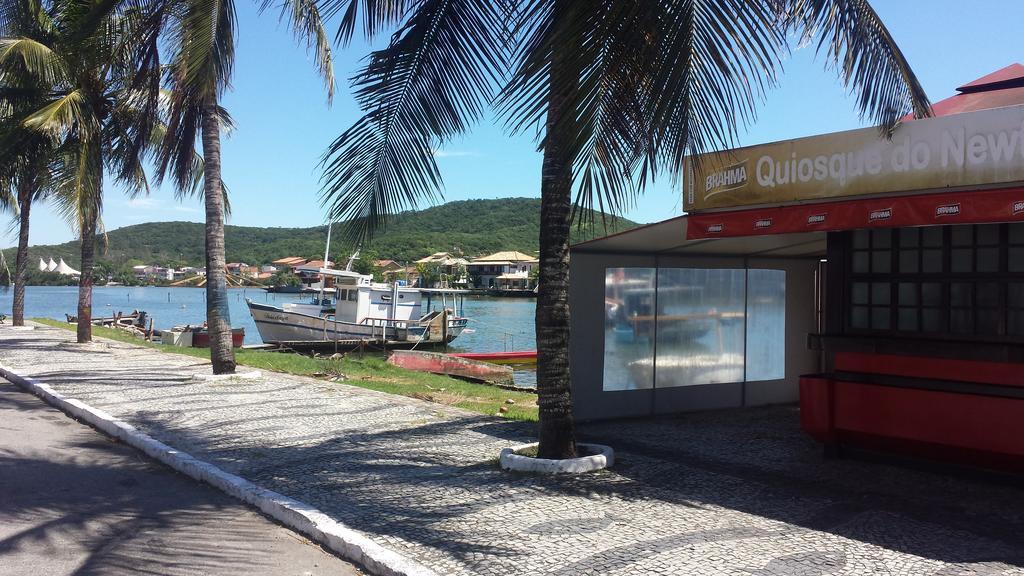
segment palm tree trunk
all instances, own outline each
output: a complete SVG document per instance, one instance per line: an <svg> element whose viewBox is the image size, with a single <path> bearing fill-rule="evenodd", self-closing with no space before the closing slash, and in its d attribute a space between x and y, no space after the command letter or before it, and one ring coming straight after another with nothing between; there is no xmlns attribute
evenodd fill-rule
<svg viewBox="0 0 1024 576"><path fill-rule="evenodd" d="M211 360L214 374L234 373L236 366L232 345L229 305L226 283L226 267L224 233L224 211L220 159L220 133L215 101L202 105L202 141L204 161L204 193L206 217L205 229L207 324L210 338Z"/></svg>
<svg viewBox="0 0 1024 576"><path fill-rule="evenodd" d="M31 181L21 181L18 187L18 199L20 215L19 230L19 239L17 251L12 312L14 326L24 326L25 283L27 274L29 230L30 224L30 213L33 195Z"/></svg>
<svg viewBox="0 0 1024 576"><path fill-rule="evenodd" d="M540 227L539 283L535 322L538 354L537 381L539 416L539 458L559 459L576 457L576 451L569 369L569 248L572 188L572 161L570 133L572 123L561 116L569 112L565 105L569 95L553 90L549 98L542 170ZM555 53L552 65L552 75L570 73Z"/></svg>
<svg viewBox="0 0 1024 576"><path fill-rule="evenodd" d="M77 343L84 343L91 342L92 332L92 302L93 272L95 259L96 231L98 216L98 207L92 207L84 217L81 229L81 274L79 284L79 295L77 313ZM102 190L102 186L98 185L96 190Z"/></svg>

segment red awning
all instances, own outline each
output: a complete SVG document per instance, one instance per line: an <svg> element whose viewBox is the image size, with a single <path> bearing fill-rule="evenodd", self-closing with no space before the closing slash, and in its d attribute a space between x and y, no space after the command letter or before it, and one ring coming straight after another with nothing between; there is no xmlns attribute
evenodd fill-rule
<svg viewBox="0 0 1024 576"><path fill-rule="evenodd" d="M956 192L887 197L708 213L689 214L686 232L687 240L700 239L843 230L874 227L894 227L1024 221L1024 187L997 190Z"/></svg>

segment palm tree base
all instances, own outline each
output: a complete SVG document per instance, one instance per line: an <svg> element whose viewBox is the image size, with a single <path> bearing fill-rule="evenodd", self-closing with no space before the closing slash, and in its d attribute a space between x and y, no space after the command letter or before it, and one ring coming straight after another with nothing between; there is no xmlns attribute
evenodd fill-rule
<svg viewBox="0 0 1024 576"><path fill-rule="evenodd" d="M607 445L580 443L576 445L579 453L587 455L565 459L550 459L538 458L523 454L523 452L535 451L540 443L530 443L502 449L499 458L499 462L502 469L510 471L527 472L547 474L577 474L595 471L610 467L614 464L614 450Z"/></svg>

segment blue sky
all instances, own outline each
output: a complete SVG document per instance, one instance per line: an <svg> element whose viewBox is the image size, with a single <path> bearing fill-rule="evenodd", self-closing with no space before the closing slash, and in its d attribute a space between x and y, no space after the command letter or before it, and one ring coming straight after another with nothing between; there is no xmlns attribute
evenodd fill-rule
<svg viewBox="0 0 1024 576"><path fill-rule="evenodd" d="M239 0L239 46L233 88L223 101L239 127L222 143L223 176L231 191L234 212L228 223L251 226L312 226L324 222L318 199L318 161L325 147L360 115L346 82L355 73L370 47L361 43L335 51L335 73L340 80L333 105L327 106L324 88L306 51L294 42L288 30L277 22L276 13L258 15L250 3ZM1024 19L1024 2L1017 0L930 0L874 0L873 4L904 51L933 102L953 94L955 87L1014 62L1024 62L1019 26ZM756 123L740 137L745 145L862 127L852 101L840 82L809 49L794 50L779 88L769 94ZM447 144L437 158L444 179L446 200L539 195L540 157L531 136L509 137L489 119L464 138ZM115 187L106 191L103 219L108 230L131 224L161 220L203 221L202 205L198 199L175 200L169 187L154 190L150 196L130 201ZM662 180L648 190L626 217L646 223L681 214L680 189ZM46 205L36 208L32 216L31 244L51 244L74 239L73 231ZM16 232L0 226L0 247L16 244Z"/></svg>

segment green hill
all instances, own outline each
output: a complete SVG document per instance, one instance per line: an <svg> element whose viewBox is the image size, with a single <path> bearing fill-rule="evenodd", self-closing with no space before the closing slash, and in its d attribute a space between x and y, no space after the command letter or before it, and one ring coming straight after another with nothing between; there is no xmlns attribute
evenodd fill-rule
<svg viewBox="0 0 1024 576"><path fill-rule="evenodd" d="M500 250L537 251L538 244L540 200L535 198L510 198L506 199L456 201L422 210L402 213L390 221L388 228L362 249L364 257L393 259L400 262L409 262L441 250L475 257ZM203 265L204 227L200 222L153 222L124 227L108 232L106 244L98 237L98 262L113 269L138 263L165 265ZM226 253L228 261L261 264L286 256L322 258L327 227L300 228L250 227L227 225L226 230ZM35 270L39 259L62 258L72 267L79 268L79 246L76 241L57 245L30 247L30 270ZM635 227L637 223L625 219L608 217L606 230L598 216L593 225L573 228L573 242ZM353 249L341 240L332 239L331 254L333 260L344 260ZM15 248L8 248L3 252L13 268Z"/></svg>

